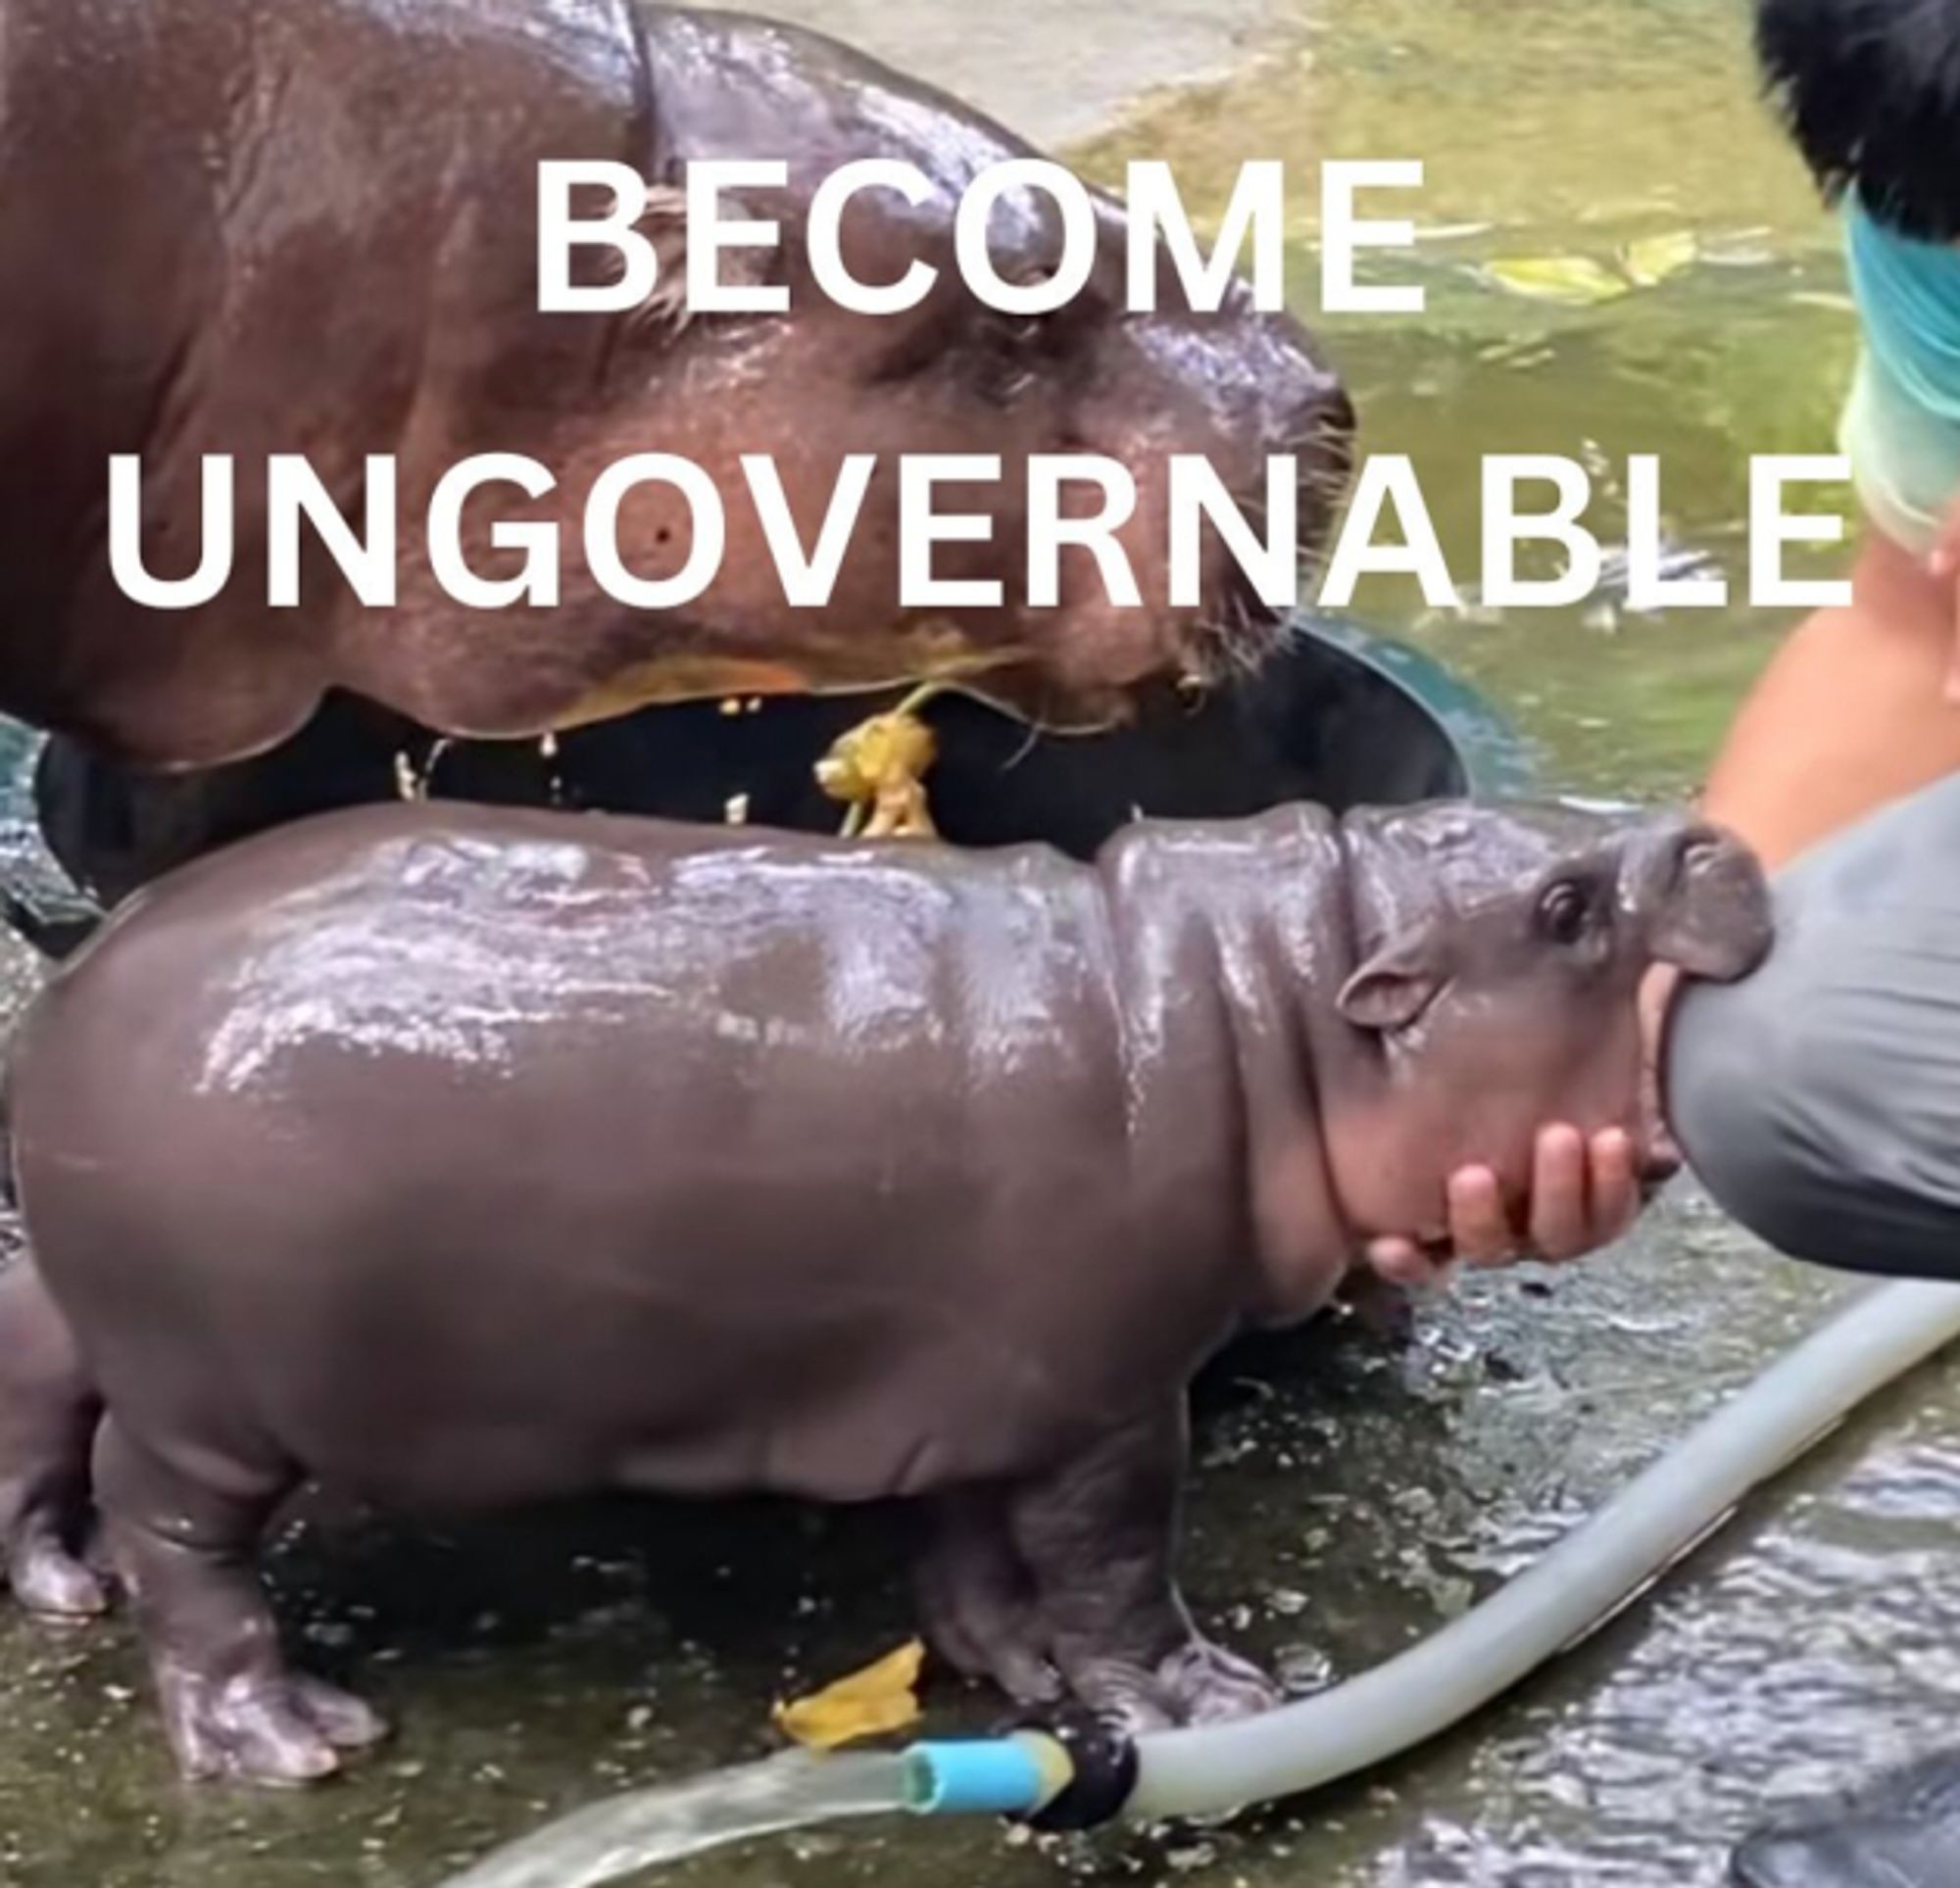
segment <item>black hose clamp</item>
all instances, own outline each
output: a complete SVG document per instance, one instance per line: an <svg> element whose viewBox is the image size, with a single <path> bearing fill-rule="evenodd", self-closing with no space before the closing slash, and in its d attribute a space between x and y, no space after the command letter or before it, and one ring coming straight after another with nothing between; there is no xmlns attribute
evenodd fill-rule
<svg viewBox="0 0 1960 1888"><path fill-rule="evenodd" d="M1015 1728L1054 1739L1068 1756L1072 1775L1066 1787L1039 1811L1018 1819L1044 1833L1081 1832L1105 1825L1120 1816L1135 1790L1139 1774L1139 1757L1134 1739L1104 1719L1085 1711L1064 1709L1059 1715L1026 1719Z"/></svg>

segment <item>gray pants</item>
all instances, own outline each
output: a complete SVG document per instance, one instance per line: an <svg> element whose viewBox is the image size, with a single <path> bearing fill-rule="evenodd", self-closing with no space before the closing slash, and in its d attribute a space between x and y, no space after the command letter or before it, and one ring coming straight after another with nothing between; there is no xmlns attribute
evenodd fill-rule
<svg viewBox="0 0 1960 1888"><path fill-rule="evenodd" d="M1764 969L1740 986L1694 986L1677 1006L1664 1061L1670 1119L1692 1166L1721 1205L1767 1241L1793 1256L1844 1269L1960 1279L1960 775L1890 806L1808 854L1776 881L1778 942Z"/></svg>

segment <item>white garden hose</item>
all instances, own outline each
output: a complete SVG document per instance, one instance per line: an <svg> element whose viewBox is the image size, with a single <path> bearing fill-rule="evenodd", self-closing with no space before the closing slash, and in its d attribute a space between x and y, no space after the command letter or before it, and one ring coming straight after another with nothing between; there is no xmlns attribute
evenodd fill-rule
<svg viewBox="0 0 1960 1888"><path fill-rule="evenodd" d="M1874 1289L1798 1344L1524 1573L1422 1643L1350 1681L1258 1718L1149 1735L1139 1741L1140 1772L1125 1813L1140 1819L1207 1815L1302 1792L1395 1757L1451 1727L1606 1621L1728 1518L1746 1495L1816 1443L1867 1398L1960 1335L1960 1285L1906 1281Z"/></svg>
<svg viewBox="0 0 1960 1888"><path fill-rule="evenodd" d="M1749 1493L1823 1438L1863 1401L1960 1335L1960 1285L1903 1282L1872 1290L1783 1357L1592 1517L1489 1599L1412 1649L1335 1688L1254 1719L1152 1734L1095 1754L1041 1729L978 1740L916 1743L902 1753L814 1760L801 1753L595 1804L489 1857L443 1888L584 1888L728 1842L845 1815L1063 1815L1068 1827L1120 1815L1135 1820L1212 1815L1305 1792L1401 1754L1458 1723L1608 1620L1728 1518Z"/></svg>

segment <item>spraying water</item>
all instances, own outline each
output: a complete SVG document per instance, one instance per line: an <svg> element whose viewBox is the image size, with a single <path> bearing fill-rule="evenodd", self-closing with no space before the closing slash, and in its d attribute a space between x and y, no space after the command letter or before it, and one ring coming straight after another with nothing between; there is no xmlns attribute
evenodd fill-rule
<svg viewBox="0 0 1960 1888"><path fill-rule="evenodd" d="M635 1791L592 1806L516 1841L446 1881L441 1888L590 1888L650 1866L679 1861L713 1847L838 1819L896 1813L907 1807L907 1763L902 1753L853 1754L819 1759L800 1751L675 1784Z"/></svg>

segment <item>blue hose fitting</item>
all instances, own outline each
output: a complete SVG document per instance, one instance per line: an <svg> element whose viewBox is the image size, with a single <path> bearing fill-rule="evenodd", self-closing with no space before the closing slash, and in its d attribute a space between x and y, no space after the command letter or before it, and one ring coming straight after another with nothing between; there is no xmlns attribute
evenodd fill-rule
<svg viewBox="0 0 1960 1888"><path fill-rule="evenodd" d="M1067 1753L1056 1739L1037 1731L1022 1731L1002 1737L970 1740L920 1742L906 1750L906 1807L915 1814L934 1815L972 1814L1031 1817L1069 1789L1074 1771Z"/></svg>
<svg viewBox="0 0 1960 1888"><path fill-rule="evenodd" d="M1132 1741L1087 1714L1070 1714L1060 1719L1027 1725L989 1739L918 1743L906 1750L906 1808L919 1815L994 1814L1011 1817L1043 1831L1080 1831L1100 1826L1119 1816L1136 1787L1139 1756Z"/></svg>

